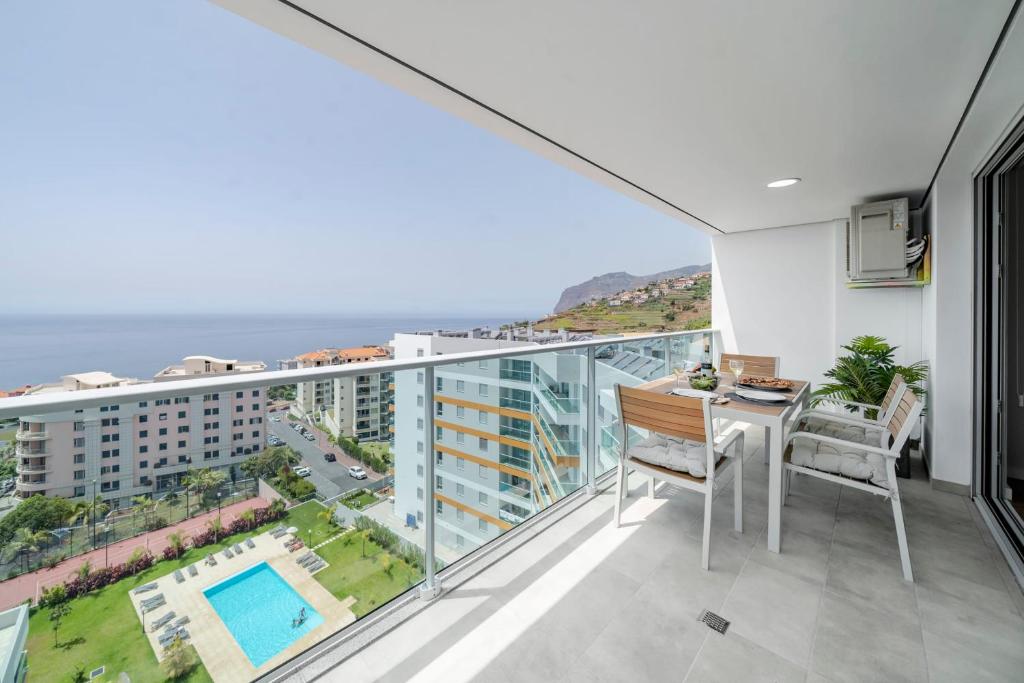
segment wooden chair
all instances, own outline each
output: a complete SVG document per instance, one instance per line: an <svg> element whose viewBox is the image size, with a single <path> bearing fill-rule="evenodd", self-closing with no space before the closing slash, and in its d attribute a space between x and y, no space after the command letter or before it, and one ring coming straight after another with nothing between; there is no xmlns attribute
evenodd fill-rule
<svg viewBox="0 0 1024 683"><path fill-rule="evenodd" d="M702 568L709 569L711 511L716 478L735 461L734 486L734 524L737 531L742 533L742 474L744 435L743 430L736 430L716 440L711 418L709 400L669 395L616 385L621 429L621 451L617 474L614 524L619 527L623 498L628 494L627 475L631 469L650 476L649 495L653 498L655 494L655 480L662 480L705 495L702 559ZM698 476L636 458L637 447L629 447L630 427L648 431L651 435L677 439L703 457L705 476Z"/></svg>
<svg viewBox="0 0 1024 683"><path fill-rule="evenodd" d="M789 436L784 456L784 485L788 496L788 479L793 471L888 498L892 506L904 579L913 583L913 577L896 474L896 462L923 409L922 401L904 384L899 399L893 401L894 405L884 426L877 434L878 445L845 440L812 432L798 431ZM820 469L816 463L806 464L794 463L796 447L807 445L796 440L808 441L818 453L834 459L834 454L820 452L821 446L826 446L838 454L863 455L865 464L873 468L872 477L862 479ZM869 436L876 433L872 430L865 433Z"/></svg>
<svg viewBox="0 0 1024 683"><path fill-rule="evenodd" d="M722 353L720 357L718 368L720 373L725 373L729 372L728 363L731 360L739 360L744 362L744 367L743 374L760 376L765 377L778 377L779 357L758 356L728 353Z"/></svg>

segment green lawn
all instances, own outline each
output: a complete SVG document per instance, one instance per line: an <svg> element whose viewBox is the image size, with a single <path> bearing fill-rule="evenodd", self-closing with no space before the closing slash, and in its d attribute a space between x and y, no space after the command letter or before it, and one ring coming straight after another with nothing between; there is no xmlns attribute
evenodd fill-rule
<svg viewBox="0 0 1024 683"><path fill-rule="evenodd" d="M314 577L337 598L343 599L351 595L358 600L351 609L360 618L420 582L423 577L420 571L397 559L368 539L363 539L367 532L349 531L345 536L322 547L316 552L331 565L317 573ZM390 566L390 574L386 570Z"/></svg>
<svg viewBox="0 0 1024 683"><path fill-rule="evenodd" d="M348 496L342 500L343 504L350 509L361 510L368 505L375 503L378 499L372 494L364 489L360 489L356 494Z"/></svg>
<svg viewBox="0 0 1024 683"><path fill-rule="evenodd" d="M160 561L148 570L70 602L71 612L63 621L59 634L60 647L55 648L48 609L36 609L30 617L28 642L29 681L68 681L77 666L81 665L88 672L102 665L106 667L107 676L104 680L115 681L120 671L125 671L134 683L163 681L164 677L154 654L141 629L141 624L132 607L128 593L132 588L165 575L201 559L211 552L215 552L279 524L314 530L314 539L330 537L332 531L325 521L317 520L316 513L324 507L313 501L290 510L284 519L254 530L226 538L218 544L189 550L176 560ZM211 680L201 664L186 680L198 683Z"/></svg>

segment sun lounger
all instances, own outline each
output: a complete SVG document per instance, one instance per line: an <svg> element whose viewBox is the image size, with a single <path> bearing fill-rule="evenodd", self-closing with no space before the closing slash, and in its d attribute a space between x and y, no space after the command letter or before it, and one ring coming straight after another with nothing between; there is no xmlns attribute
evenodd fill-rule
<svg viewBox="0 0 1024 683"><path fill-rule="evenodd" d="M286 530L284 526L279 526L271 530L270 534L273 538L277 539L286 534Z"/></svg>
<svg viewBox="0 0 1024 683"><path fill-rule="evenodd" d="M323 560L317 560L317 561L308 566L307 568L310 573L313 573L327 565Z"/></svg>
<svg viewBox="0 0 1024 683"><path fill-rule="evenodd" d="M176 582L180 584L185 581L185 577L180 570L175 570L173 573Z"/></svg>
<svg viewBox="0 0 1024 683"><path fill-rule="evenodd" d="M188 631L182 627L177 629L173 629L162 634L158 639L159 644L163 647L166 648L170 646L176 638L180 638L186 641L189 637Z"/></svg>
<svg viewBox="0 0 1024 683"><path fill-rule="evenodd" d="M205 561L207 565L212 566L216 566L217 562L213 553L207 554L207 556Z"/></svg>
<svg viewBox="0 0 1024 683"><path fill-rule="evenodd" d="M173 627L178 628L186 624L190 623L190 617L187 615L185 615L174 621Z"/></svg>
<svg viewBox="0 0 1024 683"><path fill-rule="evenodd" d="M298 560L298 564L301 566L307 567L312 564L321 559L320 557L313 553L309 553L308 556L303 559Z"/></svg>
<svg viewBox="0 0 1024 683"><path fill-rule="evenodd" d="M250 549L254 549L256 547L252 538L246 538L245 543L246 547Z"/></svg>
<svg viewBox="0 0 1024 683"><path fill-rule="evenodd" d="M241 555L243 551L242 550L241 546L238 544L234 544L233 549L232 547L233 550L236 554Z"/></svg>
<svg viewBox="0 0 1024 683"><path fill-rule="evenodd" d="M305 546L301 541L297 541L288 547L289 552L295 552Z"/></svg>
<svg viewBox="0 0 1024 683"><path fill-rule="evenodd" d="M161 593L154 596L141 600L140 603L144 607L148 605L164 599L164 595Z"/></svg>
<svg viewBox="0 0 1024 683"><path fill-rule="evenodd" d="M142 606L142 612L146 613L150 612L163 606L166 604L165 599L161 596L157 602L148 604Z"/></svg>
<svg viewBox="0 0 1024 683"><path fill-rule="evenodd" d="M151 632L154 632L165 626L175 618L175 611L169 611L169 612L157 619L152 623L150 628Z"/></svg>
<svg viewBox="0 0 1024 683"><path fill-rule="evenodd" d="M158 584L155 582L151 582L138 587L133 590L133 594L139 594L153 590L157 588Z"/></svg>
<svg viewBox="0 0 1024 683"><path fill-rule="evenodd" d="M310 551L295 559L297 563L301 563L309 559L314 556L314 552Z"/></svg>
<svg viewBox="0 0 1024 683"><path fill-rule="evenodd" d="M198 575L197 567L194 565L196 564L192 564L187 567L187 571L190 577L195 577Z"/></svg>
<svg viewBox="0 0 1024 683"><path fill-rule="evenodd" d="M224 556L228 559L232 559L234 556L230 548L225 548L223 551Z"/></svg>

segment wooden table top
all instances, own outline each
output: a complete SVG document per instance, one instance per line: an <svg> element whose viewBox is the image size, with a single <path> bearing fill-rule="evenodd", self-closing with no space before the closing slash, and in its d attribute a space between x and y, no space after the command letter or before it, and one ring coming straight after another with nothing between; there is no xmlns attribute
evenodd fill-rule
<svg viewBox="0 0 1024 683"><path fill-rule="evenodd" d="M720 405L712 404L712 415L716 412L740 412L773 417L778 417L793 408L793 401L800 396L808 386L808 382L800 380L788 380L793 382L793 388L786 392L776 392L785 396L789 402L778 406L764 405L731 398L728 403ZM676 386L676 379L673 375L648 382L640 385L635 388L666 394L670 393ZM731 375L723 375L715 392L722 396L736 390L734 384L735 378ZM684 379L683 386L689 388L688 382Z"/></svg>

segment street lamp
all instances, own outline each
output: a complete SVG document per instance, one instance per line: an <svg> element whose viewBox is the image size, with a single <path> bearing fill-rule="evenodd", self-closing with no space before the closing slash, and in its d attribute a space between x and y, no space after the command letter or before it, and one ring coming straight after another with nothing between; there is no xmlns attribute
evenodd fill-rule
<svg viewBox="0 0 1024 683"><path fill-rule="evenodd" d="M220 491L217 492L218 514L218 519L220 519L221 513L221 495L222 495Z"/></svg>
<svg viewBox="0 0 1024 683"><path fill-rule="evenodd" d="M105 537L105 567L109 567L109 533L111 529L109 522L107 522L104 527Z"/></svg>
<svg viewBox="0 0 1024 683"><path fill-rule="evenodd" d="M189 494L190 485L189 487L189 477L191 461L191 457L187 456L185 461L186 465L186 474L185 479L186 497L185 518L187 519L189 516L190 501Z"/></svg>

